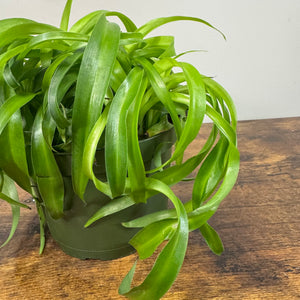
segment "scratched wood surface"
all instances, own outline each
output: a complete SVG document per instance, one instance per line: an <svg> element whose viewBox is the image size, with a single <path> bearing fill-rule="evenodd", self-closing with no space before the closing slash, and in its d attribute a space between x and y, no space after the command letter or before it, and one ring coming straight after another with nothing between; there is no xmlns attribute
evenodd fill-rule
<svg viewBox="0 0 300 300"><path fill-rule="evenodd" d="M163 299L300 299L300 183L300 118L289 118L239 122L239 147L241 154L241 168L237 184L210 222L217 229L224 243L225 251L219 258L210 252L197 232L191 233L185 261L177 280ZM93 260L82 261L78 259L69 257L62 252L49 235L43 256L38 254L39 240L39 226L34 207L29 196L20 191L22 201L33 207L32 211L22 210L20 223L14 238L8 245L0 250L0 299L73 299L124 299L117 294L118 286L136 258L135 254L118 260L105 262ZM0 200L0 242L4 241L9 231L10 221L10 207ZM134 283L139 283L155 261L152 257L139 265ZM173 188L178 195L186 201L189 197L192 187L188 182ZM194 152L204 140L200 138L208 133L209 125L205 125L198 139L189 150Z"/></svg>

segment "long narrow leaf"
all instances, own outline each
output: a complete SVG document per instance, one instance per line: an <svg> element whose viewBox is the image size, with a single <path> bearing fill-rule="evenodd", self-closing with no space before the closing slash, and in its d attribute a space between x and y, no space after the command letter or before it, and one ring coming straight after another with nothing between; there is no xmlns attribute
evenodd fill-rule
<svg viewBox="0 0 300 300"><path fill-rule="evenodd" d="M136 31L137 28L133 21L130 18L123 14L119 12L113 11L105 13L108 16L115 16L119 18L121 20L125 27L128 32L132 32Z"/></svg>
<svg viewBox="0 0 300 300"><path fill-rule="evenodd" d="M7 51L0 55L0 70L4 70L5 64L13 57L23 52L27 47L27 43L20 45L13 48Z"/></svg>
<svg viewBox="0 0 300 300"><path fill-rule="evenodd" d="M58 167L51 149L45 139L43 133L42 127L43 117L43 113L41 107L36 116L33 127L32 142L32 148L31 155L33 167L37 183L42 200L45 206L53 218L58 218L63 215L64 187L62 176Z"/></svg>
<svg viewBox="0 0 300 300"><path fill-rule="evenodd" d="M208 105L206 107L206 113L209 118L212 119L220 131L225 135L229 142L230 142L235 145L236 145L236 133L232 127L230 125L222 116L222 115Z"/></svg>
<svg viewBox="0 0 300 300"><path fill-rule="evenodd" d="M143 70L136 66L129 74L118 90L111 105L109 112L105 137L105 155L106 173L113 197L119 196L123 194L125 187L126 178L128 163L128 144L126 122L128 110L130 105L134 100L139 91L143 75Z"/></svg>
<svg viewBox="0 0 300 300"><path fill-rule="evenodd" d="M177 226L177 219L165 219L160 221L152 223L147 226L141 230L130 240L130 244L137 250L140 259L145 259L151 256L160 244L164 241L170 238L175 231Z"/></svg>
<svg viewBox="0 0 300 300"><path fill-rule="evenodd" d="M165 24L176 21L193 21L197 22L202 23L218 31L223 36L224 40L225 38L224 34L209 23L204 20L200 19L201 18L182 16L172 16L170 17L163 17L151 20L139 28L138 27L137 31L142 33L144 36L148 34L155 29Z"/></svg>
<svg viewBox="0 0 300 300"><path fill-rule="evenodd" d="M182 130L180 122L173 102L172 101L170 94L166 87L164 82L159 74L150 62L146 59L142 58L137 58L137 62L141 64L145 70L148 78L157 96L167 109L171 116L178 140L180 138Z"/></svg>
<svg viewBox="0 0 300 300"><path fill-rule="evenodd" d="M86 222L85 227L89 226L96 221L104 217L120 211L129 207L135 204L136 203L133 199L128 196L122 196L122 197L115 199L107 204L101 208Z"/></svg>
<svg viewBox="0 0 300 300"><path fill-rule="evenodd" d="M133 279L133 278L137 263L137 261L136 261L130 270L127 274L122 281L122 282L119 287L119 294L125 294L129 292L130 290L130 286Z"/></svg>
<svg viewBox="0 0 300 300"><path fill-rule="evenodd" d="M30 24L36 23L35 21L23 18L7 18L9 19L4 19L0 20L0 33L4 32L11 28L12 27L17 25Z"/></svg>
<svg viewBox="0 0 300 300"><path fill-rule="evenodd" d="M198 208L210 195L214 190L222 178L226 169L228 143L226 139L221 138L214 148L209 154L200 168L197 175L193 189L193 203L194 209Z"/></svg>
<svg viewBox="0 0 300 300"><path fill-rule="evenodd" d="M57 31L51 32L52 31L44 33L43 33L36 36L31 39L26 48L24 52L21 53L19 57L22 58L26 56L32 49L39 48L50 48L57 49L61 48L63 49L70 50L71 45L70 45L64 41L66 41L87 43L89 39L89 36L82 34L75 33L69 32L61 32ZM55 43L56 41L60 41L59 43Z"/></svg>
<svg viewBox="0 0 300 300"><path fill-rule="evenodd" d="M97 178L93 171L93 167L95 160L95 156L98 144L99 141L104 131L105 127L107 123L108 112L110 108L110 104L108 104L98 119L91 131L88 138L84 149L82 165L83 171L88 178L92 180L98 190L110 197L112 197L110 188L108 184L104 182ZM116 203L115 201L112 203Z"/></svg>
<svg viewBox="0 0 300 300"><path fill-rule="evenodd" d="M229 110L231 118L232 118L231 123L232 121L232 126L235 130L236 129L237 123L237 115L236 111L235 106L231 97L228 93L222 86L212 79L207 77L204 77L203 79L206 85L214 91L219 98L224 100Z"/></svg>
<svg viewBox="0 0 300 300"><path fill-rule="evenodd" d="M235 145L231 143L229 143L228 155L228 159L227 166L223 181L216 193L209 199L210 200L189 214L189 218L193 218L194 215L196 220L198 215L209 209L216 211L222 200L226 197L233 187L236 181L238 173L239 167L239 152ZM194 229L198 228L195 224L196 228Z"/></svg>
<svg viewBox="0 0 300 300"><path fill-rule="evenodd" d="M33 22L34 23L27 23L19 25L13 26L6 30L7 31L0 32L0 47L2 47L8 44L9 44L15 40L30 37L28 36L33 35L51 31L59 31L59 29L53 26L45 24Z"/></svg>
<svg viewBox="0 0 300 300"><path fill-rule="evenodd" d="M134 288L124 295L133 299L139 299L147 297L147 299L160 299L168 290L174 281L182 265L186 250L188 239L188 222L186 213L182 203L175 196L169 187L157 180L152 179L148 183L147 188L156 190L163 193L170 198L176 208L178 220L177 229L168 243L158 257L152 269L142 284Z"/></svg>
<svg viewBox="0 0 300 300"><path fill-rule="evenodd" d="M57 68L52 77L49 88L48 93L48 103L50 112L53 118L57 124L60 128L67 128L70 124L69 122L61 111L59 107L60 101L63 99L58 99L58 95L60 87L67 74L72 67L80 60L82 56L82 52L75 52L72 56L68 56Z"/></svg>
<svg viewBox="0 0 300 300"><path fill-rule="evenodd" d="M128 175L130 182L132 195L136 202L145 202L145 168L142 156L139 145L138 136L138 119L141 103L145 90L147 86L147 81L144 79L136 95L134 103L130 106L127 117L128 137Z"/></svg>
<svg viewBox="0 0 300 300"><path fill-rule="evenodd" d="M58 67L67 57L72 55L72 53L63 53L59 55L58 55L55 59L47 69L43 77L42 86L42 90L45 91L47 90L50 84L52 77L54 73Z"/></svg>
<svg viewBox="0 0 300 300"><path fill-rule="evenodd" d="M40 245L39 254L42 254L43 251L45 246L45 231L46 221L44 212L41 204L37 201L36 200L37 213L38 211L40 226Z"/></svg>
<svg viewBox="0 0 300 300"><path fill-rule="evenodd" d="M30 209L30 207L22 203L17 200L15 200L5 194L1 192L0 193L0 199L1 199L12 205L24 208Z"/></svg>
<svg viewBox="0 0 300 300"><path fill-rule="evenodd" d="M86 141L90 132L100 115L108 86L112 70L117 53L120 36L120 28L115 24L107 22L103 13L94 29L90 39L84 52L77 83L72 117L73 121L72 126L73 137L72 156L72 175L74 190L83 200L84 192L89 178L82 172L82 157Z"/></svg>
<svg viewBox="0 0 300 300"><path fill-rule="evenodd" d="M13 205L11 205L12 215L12 224L11 229L9 235L6 240L6 241L1 244L3 245L0 245L0 249L1 248L8 244L8 243L12 238L15 232L16 231L20 216L20 210L19 206Z"/></svg>
<svg viewBox="0 0 300 300"><path fill-rule="evenodd" d="M0 198L6 201L11 205L12 213L12 224L10 232L8 237L5 242L0 245L0 248L4 247L11 239L13 236L16 230L19 221L20 213L20 206L23 207L28 207L19 202L19 199L15 184L14 183L12 179L2 172L0 172L3 176L3 184L0 195Z"/></svg>
<svg viewBox="0 0 300 300"><path fill-rule="evenodd" d="M207 244L213 253L217 255L221 255L224 250L223 244L217 232L207 223L204 224L204 225L199 228L201 233L205 240Z"/></svg>
<svg viewBox="0 0 300 300"><path fill-rule="evenodd" d="M78 20L70 29L69 31L71 32L75 32L79 33L88 34L92 31L99 20L99 18L107 13L107 11L103 10L100 10L92 12L91 13Z"/></svg>
<svg viewBox="0 0 300 300"><path fill-rule="evenodd" d="M0 106L0 135L8 123L12 115L17 111L23 106L30 101L37 95L35 94L30 93L30 94L19 95L15 95L10 98L6 101Z"/></svg>
<svg viewBox="0 0 300 300"><path fill-rule="evenodd" d="M29 178L28 168L26 155L25 148L25 144L23 132L23 128L21 115L20 111L16 111L11 117L7 125L0 136L0 169L3 169L6 173L9 176L23 189L30 193L31 191L31 186Z"/></svg>
<svg viewBox="0 0 300 300"><path fill-rule="evenodd" d="M197 70L191 65L186 63L180 63L185 75L189 90L190 99L189 108L187 119L180 139L178 143L171 159L169 160L174 160L178 157L182 155L184 151L187 147L195 138L197 136L203 121L206 109L206 97L204 85L201 76Z"/></svg>
<svg viewBox="0 0 300 300"><path fill-rule="evenodd" d="M60 27L62 30L66 31L68 30L69 20L71 9L72 4L73 0L68 0L65 5L65 6L61 20Z"/></svg>

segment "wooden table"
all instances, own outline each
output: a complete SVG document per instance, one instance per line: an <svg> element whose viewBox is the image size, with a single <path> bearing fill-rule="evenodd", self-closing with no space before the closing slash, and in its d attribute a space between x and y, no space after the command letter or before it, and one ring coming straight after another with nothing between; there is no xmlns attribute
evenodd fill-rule
<svg viewBox="0 0 300 300"><path fill-rule="evenodd" d="M239 122L239 147L241 154L241 168L237 184L210 222L221 235L226 250L219 258L210 252L198 232L191 233L185 261L177 280L164 299L300 299L300 225L299 221L300 203L300 118L287 118ZM103 262L94 260L82 261L69 257L61 252L53 240L49 236L43 256L38 254L39 240L39 228L38 221L34 208L30 211L23 210L19 226L14 238L8 245L0 250L0 299L73 299L124 299L116 292L123 277L136 259L135 255L113 261ZM0 241L4 241L9 231L10 209L4 202L0 200ZM153 263L154 259L148 259L140 264L135 279L137 283L142 279ZM191 186L187 183L174 188L183 199L188 199ZM29 196L21 192L22 201L33 206ZM200 136L191 151L196 151L197 143L202 141ZM205 125L203 132L207 131L209 125Z"/></svg>

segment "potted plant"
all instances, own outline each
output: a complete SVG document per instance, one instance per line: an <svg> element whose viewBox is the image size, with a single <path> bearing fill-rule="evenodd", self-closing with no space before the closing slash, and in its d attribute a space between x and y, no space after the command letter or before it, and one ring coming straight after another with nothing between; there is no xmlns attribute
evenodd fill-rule
<svg viewBox="0 0 300 300"><path fill-rule="evenodd" d="M174 282L184 260L189 232L198 229L213 252L219 255L224 249L218 235L207 222L234 185L238 174L239 162L236 135L237 118L233 102L224 88L211 78L203 75L192 65L181 61L181 55L175 55L173 36L156 36L148 38L148 34L161 25L178 20L189 20L202 23L214 29L212 25L198 18L177 16L154 19L139 28L126 16L120 13L100 10L87 15L75 23L72 27L68 26L72 0L67 0L59 28L26 19L17 18L0 20L0 198L11 204L13 220L11 232L5 244L11 239L19 220L20 208L27 206L19 201L15 183L32 195L35 201L40 219L41 241L40 253L44 246L44 226L48 225L51 233L66 253L82 258L112 259L131 253L134 246L141 260L151 256L160 244L167 241L149 274L141 285L130 289L135 265L122 282L119 293L133 299L160 299ZM183 156L188 146L197 136L205 115L213 121L210 137L196 155L184 161ZM65 234L74 238L82 233L83 247L90 242L83 236L102 226L102 233L89 238L100 243L91 244L92 250L78 249L73 254L61 235L71 223ZM169 187L186 179L192 172L196 172L191 198L188 202L182 203ZM126 252L113 252L107 256L93 255L104 242L105 234L111 229L119 240L123 240L117 245ZM125 30L121 31L118 25L108 20L110 16L118 17ZM171 200L174 208L166 209L166 197ZM71 226L76 232L69 232ZM175 149L171 155L172 144Z"/></svg>

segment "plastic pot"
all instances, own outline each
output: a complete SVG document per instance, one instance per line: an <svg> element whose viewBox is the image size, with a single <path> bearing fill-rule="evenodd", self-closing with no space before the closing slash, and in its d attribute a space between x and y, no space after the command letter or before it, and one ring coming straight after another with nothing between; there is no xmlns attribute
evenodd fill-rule
<svg viewBox="0 0 300 300"><path fill-rule="evenodd" d="M143 203L135 205L124 210L99 220L86 229L84 225L91 216L104 205L112 200L96 189L91 181L88 184L85 195L86 204L75 194L72 187L71 170L71 154L65 153L55 155L59 167L63 176L65 188L65 208L64 217L57 220L53 219L45 209L46 221L52 236L64 252L74 257L82 259L91 259L110 260L129 255L135 251L133 247L128 244L128 241L137 233L138 229L129 229L122 226L122 222L128 221L149 213L165 209L167 208L167 199L163 195L158 194L148 199L147 204ZM175 134L173 129L167 131L150 138L140 141L140 147L146 169L154 168L154 156L161 155L162 161L166 161L171 155L171 148L175 140ZM96 157L96 163L94 171L97 177L105 180L104 150L97 150Z"/></svg>

